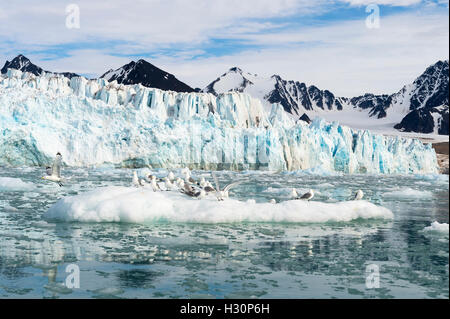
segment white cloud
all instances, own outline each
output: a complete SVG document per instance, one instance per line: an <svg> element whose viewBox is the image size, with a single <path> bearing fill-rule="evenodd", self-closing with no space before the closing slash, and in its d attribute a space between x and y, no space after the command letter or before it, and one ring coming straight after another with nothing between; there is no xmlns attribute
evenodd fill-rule
<svg viewBox="0 0 450 319"><path fill-rule="evenodd" d="M381 29L366 29L364 12L359 20L340 22L328 25L279 29L284 23L254 21L250 18L284 17L300 10L304 14L316 13L325 10L317 1L284 1L260 0L256 1L218 0L214 2L205 0L187 1L177 0L171 3L161 0L127 2L120 0L104 2L77 1L81 11L81 30L69 30L65 28L65 4L55 0L31 4L21 0L16 0L0 6L7 17L0 26L0 58L7 55L10 59L19 52L43 50L45 55L34 54L29 56L33 62L46 69L99 75L111 68L116 68L129 62L131 58L117 56L117 54L132 56L146 52L153 52L152 56L140 56L171 73L192 86L203 87L232 66L240 66L246 71L265 75L280 74L283 78L303 81L343 96L355 96L366 92L381 93L392 93L411 81L429 65L440 59L448 59L448 11L438 11L403 14L385 17L381 14ZM235 39L259 47L218 57L191 58L204 53L203 48L213 38ZM55 53L50 61L46 45L59 45L69 44L75 48L65 51L68 56L60 57ZM164 49L170 49L174 44L177 49L176 54L155 56L155 52ZM88 50L83 44L87 42L101 43ZM348 0L356 5L359 0ZM108 45L102 45L106 41L113 41ZM403 0L397 3L413 3Z"/></svg>
<svg viewBox="0 0 450 319"><path fill-rule="evenodd" d="M114 0L93 2L89 0L79 0L75 2L80 7L80 29L66 29L65 24L66 15L65 6L69 3L53 0L34 2L22 0L14 0L2 5L3 10L7 15L2 24L8 28L0 27L0 36L24 44L33 45L56 44L69 43L77 41L94 41L98 39L115 41L120 40L139 43L143 46L156 46L173 43L200 43L207 40L212 36L218 35L228 27L245 28L244 19L281 17L300 12L304 14L321 11L323 0L316 1L308 0L281 0L277 1L269 0L193 0L189 1L181 0L164 1L160 0L137 0L132 2L123 0ZM270 27L261 23L252 25L258 29Z"/></svg>
<svg viewBox="0 0 450 319"><path fill-rule="evenodd" d="M232 55L192 61L175 61L170 58L163 57L152 60L157 64L176 71L177 76L195 86L204 86L231 67L236 65L251 73L260 73L266 76L279 73L283 78L302 81L331 91L342 96L353 96L368 92L375 93L392 93L398 91L404 85L412 81L430 65L441 59L449 59L448 17L444 14L424 16L416 14L407 14L383 18L380 29L366 29L363 21L353 21L321 27L304 28L299 30L266 35L257 35L247 36L247 41L255 43L274 43L274 47L258 50L251 50Z"/></svg>

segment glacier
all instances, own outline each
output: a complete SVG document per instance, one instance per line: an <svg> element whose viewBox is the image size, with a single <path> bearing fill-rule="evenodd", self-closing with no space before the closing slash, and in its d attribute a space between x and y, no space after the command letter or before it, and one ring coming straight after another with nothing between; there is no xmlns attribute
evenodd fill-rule
<svg viewBox="0 0 450 319"><path fill-rule="evenodd" d="M70 166L93 166L109 164L125 167L163 167L170 168L184 166L201 169L232 169L299 170L311 169L349 173L418 174L438 173L438 166L435 153L430 144L423 144L420 140L376 135L368 131L356 130L317 118L310 124L301 121L295 122L278 103L269 107L247 94L233 92L216 95L205 93L180 93L145 87L141 85L121 85L101 79L88 80L82 77L67 78L61 75L45 74L38 76L9 68L6 74L0 76L0 166L45 165L51 163L56 152L62 152L64 164Z"/></svg>

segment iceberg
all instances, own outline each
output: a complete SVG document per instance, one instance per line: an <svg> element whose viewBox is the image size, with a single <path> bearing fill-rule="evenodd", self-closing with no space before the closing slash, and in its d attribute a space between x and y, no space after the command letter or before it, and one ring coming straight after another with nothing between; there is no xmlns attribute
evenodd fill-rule
<svg viewBox="0 0 450 319"><path fill-rule="evenodd" d="M228 223L251 222L284 223L308 223L347 222L359 219L380 219L388 220L393 219L393 214L389 209L364 201L351 201L336 203L311 202L296 200L285 201L277 204L265 203L257 203L253 200L242 201L231 199L219 203L214 195L201 200L192 199L178 192L154 192L150 189L118 186L110 186L77 195L62 198L47 210L43 217L50 221L105 222L130 223L176 222L187 223Z"/></svg>
<svg viewBox="0 0 450 319"><path fill-rule="evenodd" d="M69 78L51 74L36 76L9 68L6 74L0 76L0 165L45 165L50 164L56 152L62 152L64 164L70 166L88 166L110 164L125 167L162 167L171 168L183 166L200 169L224 169L305 170L351 173L414 174L438 173L436 155L430 144L424 144L418 140L375 135L368 131L353 130L347 127L317 119L310 124L302 121L296 122L284 111L281 105L275 104L268 108L248 94L232 92L216 96L208 93L180 93L144 87L140 85L120 85L115 81L109 82L104 79L89 80L82 77Z"/></svg>

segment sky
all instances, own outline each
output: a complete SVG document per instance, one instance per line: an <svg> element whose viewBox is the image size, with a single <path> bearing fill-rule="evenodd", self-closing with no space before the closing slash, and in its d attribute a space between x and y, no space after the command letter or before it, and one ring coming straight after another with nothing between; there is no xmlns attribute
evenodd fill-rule
<svg viewBox="0 0 450 319"><path fill-rule="evenodd" d="M430 65L449 58L449 13L448 0L191 0L111 0L105 1L75 0L5 1L0 1L0 65L20 54L24 54L34 63L47 70L59 72L72 72L95 78L110 69L115 69L133 60L143 59L172 74L190 86L203 88L231 67L237 66L245 71L267 77L277 74L285 79L299 81L331 91L337 95L351 97L369 92L377 94L397 92L406 84L411 82Z"/></svg>

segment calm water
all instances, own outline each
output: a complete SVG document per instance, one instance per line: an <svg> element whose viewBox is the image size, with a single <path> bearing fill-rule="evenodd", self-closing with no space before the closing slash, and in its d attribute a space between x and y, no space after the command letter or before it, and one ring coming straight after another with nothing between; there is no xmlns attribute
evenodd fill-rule
<svg viewBox="0 0 450 319"><path fill-rule="evenodd" d="M356 189L360 188L365 192L367 200L390 209L395 215L394 220L357 220L352 222L313 224L263 223L197 224L161 223L157 224L67 223L45 221L41 216L58 199L108 185L130 185L131 171L123 169L64 169L63 174L72 178L63 188L39 179L44 172L39 168L0 169L0 217L0 298L268 298L449 298L449 257L448 234L430 233L421 231L432 222L449 223L448 176L416 176L318 175L250 172L235 173L219 172L219 179L224 182L237 178L245 180L232 195L243 200L252 198L259 202L274 198L280 201L289 199L290 187L296 187L301 192L312 188L318 191L314 200L328 202L347 200ZM64 284L67 275L66 266L76 264L80 270L80 288L69 289ZM379 289L366 288L366 266L376 263L380 272ZM29 184L12 186L4 177L18 178ZM194 172L194 177L203 174L208 177L207 172Z"/></svg>

